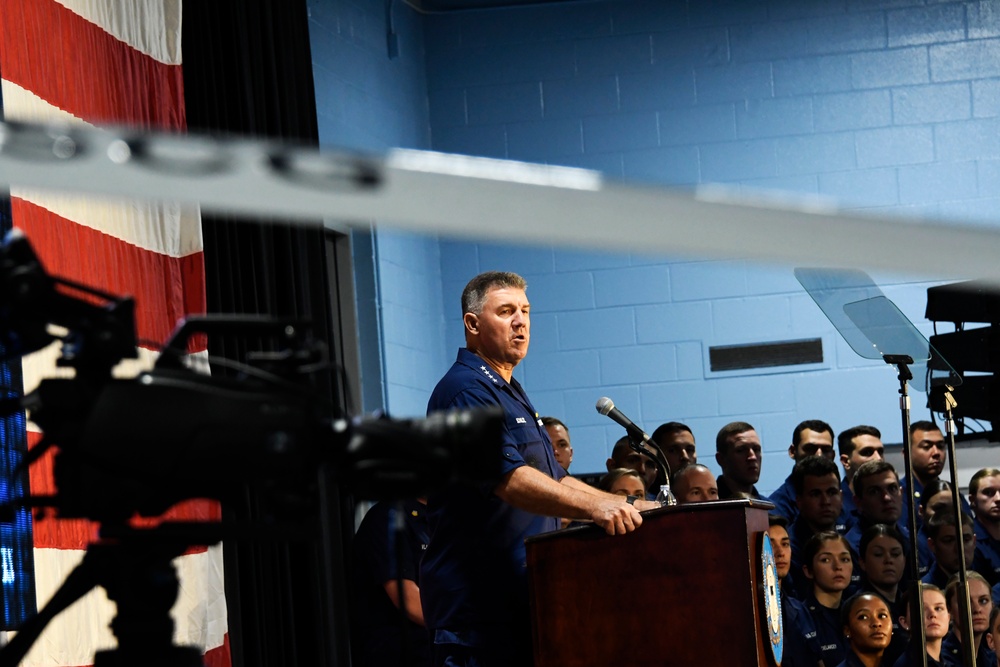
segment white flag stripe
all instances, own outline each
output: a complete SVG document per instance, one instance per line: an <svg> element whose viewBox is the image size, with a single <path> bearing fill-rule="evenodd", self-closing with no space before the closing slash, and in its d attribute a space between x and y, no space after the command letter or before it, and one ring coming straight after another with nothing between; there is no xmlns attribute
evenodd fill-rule
<svg viewBox="0 0 1000 667"><path fill-rule="evenodd" d="M11 187L11 195L28 201L67 219L138 247L172 257L181 257L203 251L199 208L195 205L182 205L176 202L133 200L111 197L94 197L31 188ZM53 105L27 90L7 80L2 80L5 117L9 120L37 122L63 122L88 126L92 125Z"/></svg>
<svg viewBox="0 0 1000 667"><path fill-rule="evenodd" d="M101 28L138 51L168 65L180 65L182 61L181 32L182 0L54 0L59 4Z"/></svg>
<svg viewBox="0 0 1000 667"><path fill-rule="evenodd" d="M19 187L11 187L11 196L21 198L67 219L140 248L175 258L182 257L202 251L200 212L197 206L183 205L177 202L161 202L87 196Z"/></svg>
<svg viewBox="0 0 1000 667"><path fill-rule="evenodd" d="M6 120L13 121L45 123L61 122L95 127L89 123L67 111L53 105L36 94L9 80L3 78L2 84L3 106L3 115Z"/></svg>

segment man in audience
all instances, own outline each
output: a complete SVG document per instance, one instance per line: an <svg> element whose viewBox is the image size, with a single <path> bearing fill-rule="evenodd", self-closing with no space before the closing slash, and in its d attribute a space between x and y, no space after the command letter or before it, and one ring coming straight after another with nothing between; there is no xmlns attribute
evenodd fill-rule
<svg viewBox="0 0 1000 667"><path fill-rule="evenodd" d="M609 472L617 468L624 468L635 470L643 477L648 497L653 498L659 490L656 484L656 480L658 472L658 466L652 458L634 451L630 446L628 436L623 436L614 445L611 456L606 462L606 467Z"/></svg>
<svg viewBox="0 0 1000 667"><path fill-rule="evenodd" d="M853 521L853 516L856 509L853 499L854 495L851 483L856 470L867 461L874 460L884 460L884 447L881 441L881 433L876 427L868 425L859 425L841 432L837 439L839 457L844 471L844 476L842 483L843 510L847 519L848 529Z"/></svg>
<svg viewBox="0 0 1000 667"><path fill-rule="evenodd" d="M941 431L936 425L929 421L915 421L910 428L910 456L915 478L912 485L913 496L918 502L923 489L926 485L940 476L946 462L945 440ZM909 493L911 488L910 481L905 476L900 480L905 493Z"/></svg>
<svg viewBox="0 0 1000 667"><path fill-rule="evenodd" d="M563 469L568 472L573 458L573 449L571 445L569 432L565 424L555 417L548 416L540 418L548 434L551 441L556 460Z"/></svg>
<svg viewBox="0 0 1000 667"><path fill-rule="evenodd" d="M934 564L922 579L924 583L934 584L943 590L947 585L949 578L959 570L960 561L959 542L957 526L959 522L953 511L949 510L935 512L924 527L928 537L928 543L935 560ZM973 519L963 512L961 516L961 533L967 569L977 569L974 565L976 539L973 529Z"/></svg>
<svg viewBox="0 0 1000 667"><path fill-rule="evenodd" d="M719 495L716 481L711 471L704 465L693 463L681 468L674 473L672 485L672 490L679 504L717 500Z"/></svg>
<svg viewBox="0 0 1000 667"><path fill-rule="evenodd" d="M669 422L658 426L650 438L658 445L670 467L668 474L672 475L685 466L692 463L697 463L697 457L695 439L691 430L687 425L677 422Z"/></svg>
<svg viewBox="0 0 1000 667"><path fill-rule="evenodd" d="M826 422L819 420L806 420L798 424L793 431L791 444L788 449L788 455L795 463L808 456L820 455L833 460L833 441L834 435L831 427ZM776 506L772 513L785 517L790 523L794 522L798 515L795 498L796 498L790 473L781 486L767 498Z"/></svg>
<svg viewBox="0 0 1000 667"><path fill-rule="evenodd" d="M833 531L842 508L842 494L838 469L832 460L819 456L807 457L796 463L792 473L792 480L796 493L796 502L799 512L799 516L789 530L792 546L793 572L798 579L804 563L802 549L811 536L820 532Z"/></svg>
<svg viewBox="0 0 1000 667"><path fill-rule="evenodd" d="M860 553L860 543L863 532L872 525L881 524L895 525L899 530L905 539L909 540L909 533L902 516L903 501L898 476L893 466L884 460L872 460L863 464L855 471L853 482L856 510L856 520L845 536L855 553Z"/></svg>
<svg viewBox="0 0 1000 667"><path fill-rule="evenodd" d="M762 449L759 437L753 427L745 422L733 422L726 425L718 432L716 440L716 460L722 470L722 474L718 477L717 483L720 499L739 498L762 498L755 486L760 476L762 457Z"/></svg>
<svg viewBox="0 0 1000 667"><path fill-rule="evenodd" d="M977 556L981 562L988 565L988 572L982 572L992 587L1000 582L1000 468L984 468L975 473L969 482L969 500L975 512L974 530L976 537L976 546Z"/></svg>

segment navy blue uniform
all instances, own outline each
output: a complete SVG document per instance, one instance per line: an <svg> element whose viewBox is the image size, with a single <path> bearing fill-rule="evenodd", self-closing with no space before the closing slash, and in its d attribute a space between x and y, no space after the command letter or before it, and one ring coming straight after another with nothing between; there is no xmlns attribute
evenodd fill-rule
<svg viewBox="0 0 1000 667"><path fill-rule="evenodd" d="M427 499L431 538L421 566L421 594L426 625L431 632L438 662L448 655L469 657L487 664L531 665L532 659L524 538L559 528L559 518L535 515L506 504L487 487L454 486ZM501 456L503 475L529 464L558 481L567 474L555 460L548 435L530 401L517 381L507 382L481 358L466 349L460 349L455 363L434 389L428 405L428 413L457 408L501 406L505 414Z"/></svg>
<svg viewBox="0 0 1000 667"><path fill-rule="evenodd" d="M424 506L414 499L400 503L380 502L373 506L365 516L355 538L354 545L355 588L359 622L353 626L355 645L354 663L361 666L379 667L390 665L421 667L428 665L430 657L428 636L425 628L408 620L392 602L385 591L384 583L397 580L397 573L404 579L419 583L419 563L428 542L427 520ZM404 530L400 533L393 530L393 515L398 508L403 512Z"/></svg>
<svg viewBox="0 0 1000 667"><path fill-rule="evenodd" d="M941 652L942 662L946 665L954 665L959 666L963 665L962 649L961 644L954 632L952 631L943 639ZM985 635L981 638L980 644L976 653L976 667L996 667L997 663L995 653L987 646Z"/></svg>
<svg viewBox="0 0 1000 667"><path fill-rule="evenodd" d="M834 609L827 608L819 603L811 592L805 601L805 605L813 619L817 632L817 639L821 652L824 665L837 665L845 659L846 653L846 639L843 634L843 629L840 618L840 608Z"/></svg>
<svg viewBox="0 0 1000 667"><path fill-rule="evenodd" d="M983 569L978 570L992 586L1000 582L1000 541L993 538L978 519L974 523L974 530L976 537L976 559Z"/></svg>
<svg viewBox="0 0 1000 667"><path fill-rule="evenodd" d="M811 614L802 601L786 596L784 586L782 586L782 610L784 639L783 644L782 667L816 667L823 656L818 642L816 629Z"/></svg>
<svg viewBox="0 0 1000 667"><path fill-rule="evenodd" d="M731 499L744 497L732 490L722 476L717 477L717 485L720 500L725 499ZM760 495L760 494L755 486L753 486L750 495L752 499L768 500Z"/></svg>
<svg viewBox="0 0 1000 667"><path fill-rule="evenodd" d="M790 475L767 499L776 506L770 513L785 517L791 525L797 520L799 513L796 500L797 496ZM850 509L847 506L848 496L851 492L845 481L841 483L842 495L844 499L842 509L835 526L835 530L843 534L851 527L853 518L849 512L853 507L853 500Z"/></svg>

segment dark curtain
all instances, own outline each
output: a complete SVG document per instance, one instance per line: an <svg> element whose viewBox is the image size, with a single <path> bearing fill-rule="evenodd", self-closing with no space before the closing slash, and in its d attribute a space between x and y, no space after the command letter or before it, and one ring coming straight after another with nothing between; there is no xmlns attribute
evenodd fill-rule
<svg viewBox="0 0 1000 667"><path fill-rule="evenodd" d="M189 131L272 138L317 145L318 136L305 0L196 0L184 3L183 45L185 98ZM343 547L351 528L352 506L334 487L323 501L309 540L227 540L224 545L230 637L235 667L269 667L273 665L349 665ZM273 219L262 222L204 215L203 224L208 310L212 313L261 314L311 320L315 334L333 348L338 336L332 329L329 272L326 259L326 235L321 229L292 226ZM239 361L266 342L235 336L211 336L209 354ZM224 520L231 525L263 522L259 498L248 495L243 502L224 505ZM343 405L332 376L322 389L338 405ZM213 366L213 373L226 374L226 369Z"/></svg>

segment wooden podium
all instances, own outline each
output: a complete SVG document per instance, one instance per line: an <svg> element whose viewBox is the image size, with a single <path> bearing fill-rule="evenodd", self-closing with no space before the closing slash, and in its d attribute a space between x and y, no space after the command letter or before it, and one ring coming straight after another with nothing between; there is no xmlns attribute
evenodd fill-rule
<svg viewBox="0 0 1000 667"><path fill-rule="evenodd" d="M595 527L585 526L536 536L527 541L527 560L532 607L535 667L606 667L617 664L675 667L762 667L775 665L765 618L761 551L771 503L748 500L726 500L675 506L644 512L642 527L626 535L609 536Z"/></svg>

